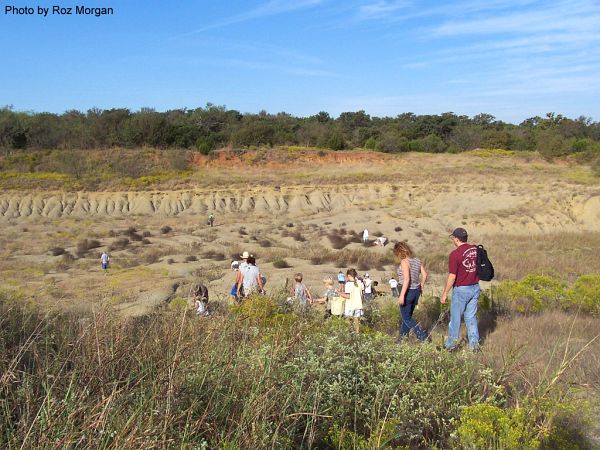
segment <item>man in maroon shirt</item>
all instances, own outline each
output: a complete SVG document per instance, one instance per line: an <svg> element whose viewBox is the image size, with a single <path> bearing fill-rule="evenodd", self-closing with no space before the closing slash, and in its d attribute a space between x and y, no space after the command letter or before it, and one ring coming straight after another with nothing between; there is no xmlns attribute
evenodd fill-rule
<svg viewBox="0 0 600 450"><path fill-rule="evenodd" d="M480 292L479 281L476 268L477 254L477 247L468 243L468 232L463 228L456 228L450 236L456 248L449 254L448 275L447 282L441 297L441 303L445 305L449 291L453 289L450 311L450 319L448 337L444 346L449 350L454 350L458 343L461 317L463 315L468 334L469 348L475 352L479 347L479 337L477 320L476 316Z"/></svg>

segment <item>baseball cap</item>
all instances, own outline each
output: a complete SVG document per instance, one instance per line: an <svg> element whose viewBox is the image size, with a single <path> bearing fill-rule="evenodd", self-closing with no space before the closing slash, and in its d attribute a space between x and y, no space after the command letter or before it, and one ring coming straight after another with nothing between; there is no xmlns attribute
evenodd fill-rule
<svg viewBox="0 0 600 450"><path fill-rule="evenodd" d="M455 238L461 239L465 239L469 236L468 235L467 231L463 228L459 227L459 228L454 229L450 236L457 237Z"/></svg>

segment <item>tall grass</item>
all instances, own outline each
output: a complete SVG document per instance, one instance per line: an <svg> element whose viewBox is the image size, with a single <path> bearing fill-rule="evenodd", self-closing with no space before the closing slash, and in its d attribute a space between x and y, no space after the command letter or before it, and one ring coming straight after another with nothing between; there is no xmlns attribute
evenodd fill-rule
<svg viewBox="0 0 600 450"><path fill-rule="evenodd" d="M0 447L158 448L379 448L383 447L438 448L463 447L457 425L485 420L476 410L462 420L467 407L490 405L521 421L513 426L533 430L517 436L517 444L537 443L543 434L539 423L514 412L512 394L500 383L496 373L481 363L477 355L440 352L431 345L396 344L390 336L367 329L355 336L343 320L324 321L314 313L302 316L288 310L277 298L256 297L222 315L199 319L179 309L166 309L136 320L121 320L105 307L86 317L37 310L3 293L0 299ZM550 408L544 418L553 416Z"/></svg>

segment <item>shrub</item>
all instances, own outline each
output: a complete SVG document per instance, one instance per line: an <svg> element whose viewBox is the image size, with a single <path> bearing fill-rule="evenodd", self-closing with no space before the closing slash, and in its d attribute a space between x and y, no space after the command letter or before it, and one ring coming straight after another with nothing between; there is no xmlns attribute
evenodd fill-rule
<svg viewBox="0 0 600 450"><path fill-rule="evenodd" d="M171 264L175 263L175 260L172 258L170 258L167 260L167 264L171 265Z"/></svg>
<svg viewBox="0 0 600 450"><path fill-rule="evenodd" d="M371 269L371 267L368 261L364 259L360 259L357 265L357 269L360 271L367 271Z"/></svg>
<svg viewBox="0 0 600 450"><path fill-rule="evenodd" d="M246 236L248 234L246 230L243 227L239 229L238 232L240 236Z"/></svg>
<svg viewBox="0 0 600 450"><path fill-rule="evenodd" d="M337 249L341 249L345 248L348 244L348 241L343 237L338 234L332 233L331 233L327 235L327 236L332 246L332 248Z"/></svg>
<svg viewBox="0 0 600 450"><path fill-rule="evenodd" d="M194 262L198 260L198 258L197 257L193 255L190 255L185 258L185 262Z"/></svg>
<svg viewBox="0 0 600 450"><path fill-rule="evenodd" d="M161 256L161 252L157 250L150 250L143 255L143 261L147 264L151 264L155 263L159 261Z"/></svg>
<svg viewBox="0 0 600 450"><path fill-rule="evenodd" d="M111 251L122 250L126 248L129 244L130 243L129 239L125 238L119 238L121 239L117 239L110 244L109 249Z"/></svg>
<svg viewBox="0 0 600 450"><path fill-rule="evenodd" d="M538 312L551 309L578 310L593 314L600 314L600 275L583 275L577 278L571 287L564 280L544 275L529 275L518 281L505 280L497 286L496 292L498 299L502 301L508 301L508 307L521 313Z"/></svg>
<svg viewBox="0 0 600 450"><path fill-rule="evenodd" d="M58 256L62 255L66 253L66 251L64 248L60 247L54 247L50 249L50 253L54 256Z"/></svg>
<svg viewBox="0 0 600 450"><path fill-rule="evenodd" d="M521 313L538 312L544 309L556 308L563 304L566 298L566 282L542 275L529 275L518 281L514 281L508 280L504 281L498 286L497 293L499 298L508 300L512 308Z"/></svg>
<svg viewBox="0 0 600 450"><path fill-rule="evenodd" d="M97 248L101 246L101 243L97 240L93 240L83 239L77 243L76 249L76 253L78 257L82 257L86 255L89 250L92 249Z"/></svg>
<svg viewBox="0 0 600 450"><path fill-rule="evenodd" d="M460 448L479 449L483 450L492 448L499 449L538 449L540 444L533 431L533 427L523 409L505 410L493 405L485 404L478 404L465 407L461 416L457 432Z"/></svg>
<svg viewBox="0 0 600 450"><path fill-rule="evenodd" d="M402 227L398 226L397 225L394 229L395 232L401 232L403 230Z"/></svg>
<svg viewBox="0 0 600 450"><path fill-rule="evenodd" d="M304 237L300 231L296 231L292 232L283 230L285 231L282 232L282 237L290 237L294 238L295 241L300 242L305 242L306 238Z"/></svg>
<svg viewBox="0 0 600 450"><path fill-rule="evenodd" d="M576 279L576 280L569 291L567 296L573 307L580 307L585 311L593 314L600 315L600 275L582 275Z"/></svg>
<svg viewBox="0 0 600 450"><path fill-rule="evenodd" d="M162 227L161 228L160 230L161 234L167 234L171 232L172 230L172 228L170 226L166 225Z"/></svg>
<svg viewBox="0 0 600 450"><path fill-rule="evenodd" d="M316 265L320 265L327 261L324 255L314 255L310 257L310 260L311 264Z"/></svg>
<svg viewBox="0 0 600 450"><path fill-rule="evenodd" d="M285 259L279 258L273 261L273 266L278 269L283 269L292 267L287 263L287 262Z"/></svg>
<svg viewBox="0 0 600 450"><path fill-rule="evenodd" d="M132 240L130 241L142 241L143 239L142 235L138 233L135 227L130 227L122 233L127 236Z"/></svg>
<svg viewBox="0 0 600 450"><path fill-rule="evenodd" d="M266 248L271 247L272 245L272 243L267 239L263 239L258 242L261 247Z"/></svg>
<svg viewBox="0 0 600 450"><path fill-rule="evenodd" d="M151 237L151 232L149 231L144 231L142 234L142 235L144 238Z"/></svg>
<svg viewBox="0 0 600 450"><path fill-rule="evenodd" d="M217 252L210 250L205 252L202 254L203 259L211 259L217 261L222 261L226 259L225 253Z"/></svg>
<svg viewBox="0 0 600 450"><path fill-rule="evenodd" d="M150 245L151 243L152 242L148 239L144 238L143 240L142 238L142 244L145 245Z"/></svg>

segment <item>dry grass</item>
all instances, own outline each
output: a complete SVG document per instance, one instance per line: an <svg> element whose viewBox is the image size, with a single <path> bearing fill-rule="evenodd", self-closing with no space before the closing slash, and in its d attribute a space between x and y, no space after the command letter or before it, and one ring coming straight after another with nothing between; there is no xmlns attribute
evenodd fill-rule
<svg viewBox="0 0 600 450"><path fill-rule="evenodd" d="M492 329L483 330L490 333L485 339L482 356L484 363L495 368L500 375L524 391L539 385L550 374L559 373L562 364L566 367L561 373L562 381L572 385L596 390L600 389L600 359L593 355L600 355L600 331L598 327L598 319L584 316L577 316L558 311L548 311L537 315L500 318L497 324L493 324Z"/></svg>
<svg viewBox="0 0 600 450"><path fill-rule="evenodd" d="M581 233L553 233L534 238L530 236L504 236L494 235L483 238L481 243L485 246L496 270L496 276L497 280L508 279L517 280L531 273L555 274L571 282L580 275L600 273L600 254L597 250L600 246L600 233L588 232ZM441 239L428 242L428 246L419 253L429 269L439 273L445 273L447 269L447 257L452 248L448 239Z"/></svg>

